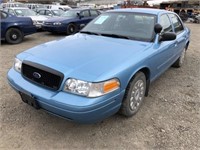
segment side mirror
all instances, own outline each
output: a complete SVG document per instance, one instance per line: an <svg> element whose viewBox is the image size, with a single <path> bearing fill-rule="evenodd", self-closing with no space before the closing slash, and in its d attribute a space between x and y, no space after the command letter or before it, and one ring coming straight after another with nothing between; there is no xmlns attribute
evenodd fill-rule
<svg viewBox="0 0 200 150"><path fill-rule="evenodd" d="M154 29L155 33L157 34L161 33L162 29L162 26L159 24L155 24Z"/></svg>
<svg viewBox="0 0 200 150"><path fill-rule="evenodd" d="M80 13L77 13L77 15L80 19L84 17L83 16L82 17Z"/></svg>
<svg viewBox="0 0 200 150"><path fill-rule="evenodd" d="M176 34L172 32L167 32L160 35L160 37L159 42L166 41L171 41L176 39Z"/></svg>

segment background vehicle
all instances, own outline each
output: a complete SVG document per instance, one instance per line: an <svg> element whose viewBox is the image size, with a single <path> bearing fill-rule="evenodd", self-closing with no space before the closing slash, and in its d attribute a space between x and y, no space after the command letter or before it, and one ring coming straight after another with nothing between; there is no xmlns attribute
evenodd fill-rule
<svg viewBox="0 0 200 150"><path fill-rule="evenodd" d="M38 28L36 29L41 29L42 26L45 20L47 20L47 17L43 16L40 16L36 14L37 13L33 11L28 8L25 8L17 7L15 8L7 8L6 11L11 14L17 16L26 17L30 17L33 21L34 25Z"/></svg>
<svg viewBox="0 0 200 150"><path fill-rule="evenodd" d="M16 2L12 3L8 2L9 3L4 3L0 4L3 9L14 7L26 7L27 8L25 4L24 3Z"/></svg>
<svg viewBox="0 0 200 150"><path fill-rule="evenodd" d="M88 9L73 9L71 10L70 10L61 15L61 17L57 18L55 18L49 19L45 21L43 27L42 25L43 30L55 33L65 33L69 35L73 34L80 30L80 25L85 25L88 23L100 14L100 12L96 10Z"/></svg>
<svg viewBox="0 0 200 150"><path fill-rule="evenodd" d="M32 22L31 18L25 17L17 17L9 14L3 11L0 11L1 15L0 24L1 22L1 40L5 40L9 43L13 44L17 44L21 42L23 40L24 36L35 33L36 31L36 29Z"/></svg>
<svg viewBox="0 0 200 150"><path fill-rule="evenodd" d="M46 5L46 8L51 9L56 9L54 10L59 9L60 9L64 11L69 11L67 10L73 9L67 5Z"/></svg>
<svg viewBox="0 0 200 150"><path fill-rule="evenodd" d="M38 11L36 10L47 8L42 4L37 4L33 3L35 4L31 3L27 3L26 6L30 9L36 12Z"/></svg>
<svg viewBox="0 0 200 150"><path fill-rule="evenodd" d="M41 16L52 17L56 17L60 16L65 12L63 10L59 9L39 9L37 12L37 14Z"/></svg>

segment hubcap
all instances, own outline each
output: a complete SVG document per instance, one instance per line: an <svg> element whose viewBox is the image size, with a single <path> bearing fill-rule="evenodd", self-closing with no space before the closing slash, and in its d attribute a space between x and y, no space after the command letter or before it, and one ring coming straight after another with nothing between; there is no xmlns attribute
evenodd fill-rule
<svg viewBox="0 0 200 150"><path fill-rule="evenodd" d="M180 64L183 64L185 57L185 49L184 49L181 55L180 60Z"/></svg>
<svg viewBox="0 0 200 150"><path fill-rule="evenodd" d="M145 86L143 81L142 80L138 80L133 87L131 94L130 103L130 107L132 111L136 111L139 107L141 103L144 96L145 89L144 85Z"/></svg>
<svg viewBox="0 0 200 150"><path fill-rule="evenodd" d="M74 33L74 29L75 30L73 26L70 26L69 29L70 32L73 33Z"/></svg>
<svg viewBox="0 0 200 150"><path fill-rule="evenodd" d="M17 35L15 34L13 34L12 37L12 39L16 40L17 39Z"/></svg>

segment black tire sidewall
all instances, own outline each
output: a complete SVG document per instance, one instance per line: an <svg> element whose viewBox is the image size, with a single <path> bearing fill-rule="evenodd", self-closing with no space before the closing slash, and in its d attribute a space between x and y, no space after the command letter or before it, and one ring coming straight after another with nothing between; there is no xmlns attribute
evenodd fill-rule
<svg viewBox="0 0 200 150"><path fill-rule="evenodd" d="M77 28L75 24L71 23L67 26L67 34L70 35L71 35L77 32ZM70 32L72 31L69 29L74 28L74 32Z"/></svg>
<svg viewBox="0 0 200 150"><path fill-rule="evenodd" d="M129 117L130 117L136 114L141 106L143 102L145 96L146 86L146 78L144 73L140 72L138 72L130 82L126 90L126 91L122 104L122 108L120 109L122 109L121 113L126 116ZM145 90L144 89L144 94L140 104L138 107L136 111L133 111L130 107L130 97L131 99L132 90L134 86L138 80L142 80L144 84Z"/></svg>
<svg viewBox="0 0 200 150"><path fill-rule="evenodd" d="M19 29L15 28L11 28L7 30L6 35L6 41L11 44L17 44L21 42L22 42L24 36L23 35L23 34ZM15 33L17 33L17 39L12 39L12 35Z"/></svg>

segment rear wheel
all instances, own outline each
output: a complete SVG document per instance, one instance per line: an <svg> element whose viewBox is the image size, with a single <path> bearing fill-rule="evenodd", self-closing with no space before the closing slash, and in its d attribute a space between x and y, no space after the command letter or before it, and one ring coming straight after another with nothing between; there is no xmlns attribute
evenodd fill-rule
<svg viewBox="0 0 200 150"><path fill-rule="evenodd" d="M77 31L77 26L75 24L71 23L67 26L67 35L71 35L76 33Z"/></svg>
<svg viewBox="0 0 200 150"><path fill-rule="evenodd" d="M142 72L138 72L130 82L126 90L126 91L122 104L120 111L120 113L128 117L130 117L137 113L144 99L146 88L146 78L144 73Z"/></svg>
<svg viewBox="0 0 200 150"><path fill-rule="evenodd" d="M6 35L6 41L9 43L13 44L17 44L21 42L22 42L22 41L24 37L23 33L18 29L16 28L11 28L7 30Z"/></svg>
<svg viewBox="0 0 200 150"><path fill-rule="evenodd" d="M182 66L184 62L185 58L186 51L185 47L183 51L182 51L181 55L172 66L178 68Z"/></svg>

